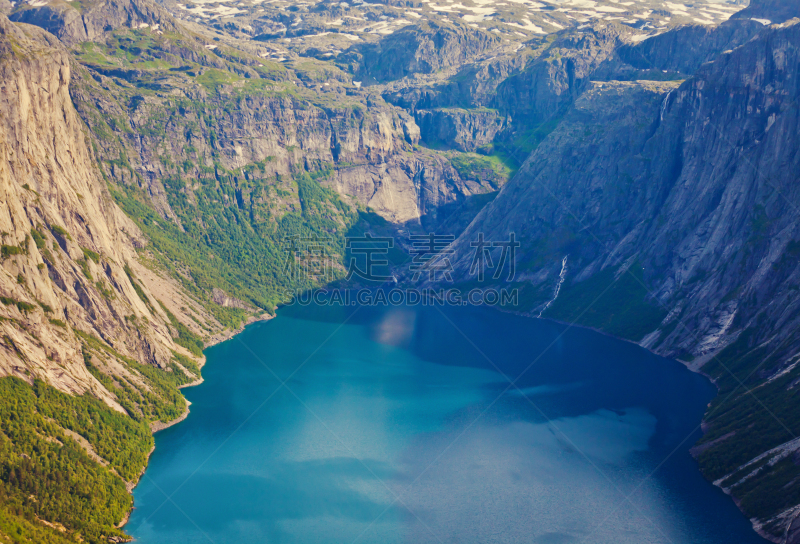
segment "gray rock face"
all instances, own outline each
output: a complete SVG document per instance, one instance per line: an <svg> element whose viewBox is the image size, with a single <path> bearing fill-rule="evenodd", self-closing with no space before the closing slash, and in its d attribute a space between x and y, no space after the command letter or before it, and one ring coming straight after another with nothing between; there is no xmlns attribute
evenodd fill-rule
<svg viewBox="0 0 800 544"><path fill-rule="evenodd" d="M487 32L464 25L429 21L423 24L407 27L384 38L376 44L369 44L352 48L349 55L358 60L357 71L360 77L371 77L378 81L388 81L402 78L416 73L428 74L444 68L455 68L500 45L500 38Z"/></svg>
<svg viewBox="0 0 800 544"><path fill-rule="evenodd" d="M104 0L94 3L81 4L80 10L67 3L55 2L42 5L38 3L19 3L10 15L10 20L39 26L59 38L64 44L73 45L86 41L92 41L102 37L108 31L121 27L136 28L144 26L158 26L163 31L175 30L175 26L163 9L147 0Z"/></svg>
<svg viewBox="0 0 800 544"><path fill-rule="evenodd" d="M736 19L718 27L686 26L634 45L632 28L609 21L584 27L553 19L572 26L556 34L516 41L464 24L426 22L356 47L353 41L377 39L377 35L340 33L336 40L337 63L349 63L361 88L336 66L303 58L278 43L248 42L247 55L230 45L184 32L164 10L146 0L111 0L90 4L17 4L12 17L44 27L66 44L105 40L112 29L150 27L154 44L163 30L183 33L180 42L159 41L146 60L74 64L50 34L0 21L0 34L25 45L23 59L1 38L0 192L7 205L0 222L4 245L21 251L3 262L2 295L33 305L42 302L73 328L98 335L126 355L163 367L174 348L167 318L140 299L123 267L147 241L113 204L92 161L97 158L107 179L124 187L138 185L162 217L181 223L170 205L197 206L203 198L266 223L301 208L294 177L310 172L350 201L372 208L405 232L415 229L462 231L461 248L479 231L498 241L514 230L523 245L519 257L521 279L541 304L551 296L564 256L570 256L563 294L603 277L625 277L634 267L648 294L642 301L667 316L633 339L659 353L688 359L730 392L731 377L718 361L744 371L736 376L799 435L795 417L800 323L800 268L798 100L800 24L767 27L752 17L781 21L795 12L796 1L757 0ZM792 543L800 539L797 479L779 480L800 448L749 398L732 395L705 424L708 439L694 450L707 476L732 494L766 537ZM24 366L7 346L0 349L0 374L34 374L68 391L82 392L98 386L82 364L77 338L55 328L43 312L2 305L0 326L27 358ZM238 37L270 32L296 36L343 25L350 8L333 5L278 7L262 23L213 19L215 29L235 28ZM494 141L501 152L546 124L549 134L493 202L492 160L434 151L414 145L421 141L469 152ZM45 228L48 255L27 236L38 226L62 225L72 236ZM66 89L72 76L71 96L93 139L97 154L91 154ZM241 307L244 303L220 290L210 298L222 306ZM313 51L311 39L304 52L319 59L333 58L332 46ZM377 22L382 16L367 6L362 20ZM469 260L456 263L463 279L468 276ZM767 458L777 469L752 468ZM168 301L177 290L167 290L157 298ZM687 82L634 81L680 78ZM100 254L96 264L84 250Z"/></svg>
<svg viewBox="0 0 800 544"><path fill-rule="evenodd" d="M702 66L696 75L675 89L676 83L594 83L489 206L476 219L458 242L464 246L479 229L489 238L505 239L508 232L516 232L527 251L519 261L541 263L525 272L527 276L554 286L563 256L569 255L570 269L566 287L577 286L605 270L614 270L618 278L637 262L652 306L662 308L666 318L643 338L634 338L659 353L691 359L730 393L743 381L745 390L758 389L762 404L719 399L705 428L709 437L725 437L709 443L698 457L705 472L735 495L762 534L778 542L795 519L797 480L781 481L777 468L760 470L744 487L736 481L748 473L742 467L765 451L777 464L783 443L794 438L785 428L795 425L796 399L791 390L797 382L796 357L800 349L800 301L799 218L800 114L795 106L800 90L800 21L764 29L756 38ZM768 507L753 497L767 497L778 480L786 493ZM763 402L772 406L771 415L763 410ZM740 368L735 380L730 368Z"/></svg>
<svg viewBox="0 0 800 544"><path fill-rule="evenodd" d="M589 236L585 244L577 244L575 236L588 224L592 224L595 213L608 214L607 223L615 226L618 237L624 238L622 222L635 225L638 218L625 219L629 216L629 200L639 193L628 189L630 174L641 168L642 160L637 156L653 133L665 95L678 86L674 82L606 82L593 84L579 99L559 126L526 161L518 173L501 191L499 197L477 217L464 236L465 240L478 231L484 232L488 239L506 239L508 232L514 232L526 241L521 250L551 246L547 260L578 247L586 253L586 259L595 259L598 255L597 243ZM563 246L548 241L553 238L563 239ZM537 255L522 254L520 260L525 261ZM566 235L554 236L554 230ZM641 209L642 217L649 211Z"/></svg>
<svg viewBox="0 0 800 544"><path fill-rule="evenodd" d="M637 44L630 44L620 47L610 64L614 65L613 60L621 61L625 66L617 66L613 74L601 76L605 78L630 79L642 78L654 73L667 72L673 76L694 74L702 64L713 60L724 51L733 49L745 43L764 28L763 23L747 19L729 20L718 26L694 25L681 27L645 40ZM599 73L603 73L609 67L603 67Z"/></svg>
<svg viewBox="0 0 800 544"><path fill-rule="evenodd" d="M733 15L732 18L740 19L757 18L765 19L775 23L782 23L788 20L796 17L800 17L800 1L796 0L751 0L749 6L745 9Z"/></svg>
<svg viewBox="0 0 800 544"><path fill-rule="evenodd" d="M388 84L382 96L389 102L413 112L419 109L428 109L458 107L483 107L492 103L497 87L511 75L523 69L534 55L531 50L524 50L517 53L507 54L500 54L492 58L468 64L452 78L435 85L416 85L412 82L407 82L395 89L392 84Z"/></svg>
<svg viewBox="0 0 800 544"><path fill-rule="evenodd" d="M462 203L470 196L486 193L494 189L487 180L463 180L449 162L440 156L414 155L397 155L384 163L376 165L365 165L338 169L333 179L327 183L342 194L350 195L362 204L371 208L395 224L405 225L412 230L422 228L429 232L434 231Z"/></svg>
<svg viewBox="0 0 800 544"><path fill-rule="evenodd" d="M479 147L492 142L497 134L505 128L505 121L496 110L484 109L468 110L457 108L430 110L417 110L415 114L416 123L420 128L421 137L428 145L435 146L442 145L462 151L475 152Z"/></svg>
<svg viewBox="0 0 800 544"><path fill-rule="evenodd" d="M631 28L611 23L600 23L590 28L568 32L561 35L535 60L521 72L508 78L498 86L494 107L529 126L536 125L556 116L572 103L588 86L593 73L624 41L624 37L632 34Z"/></svg>
<svg viewBox="0 0 800 544"><path fill-rule="evenodd" d="M445 158L412 154L412 145L419 141L419 129L410 116L390 105L375 103L368 107L319 107L292 98L259 96L231 100L216 96L206 96L204 101L181 100L177 107L172 99L161 101L152 98L132 105L95 87L81 88L76 85L72 94L89 125L103 121L95 112L118 119L125 119L128 125L118 128L119 141L96 142L107 176L121 184L139 183L145 185L153 203L163 216L178 220L170 208L168 194L161 180L173 177L196 179L214 178L209 169L239 170L243 165L261 164L263 178L290 178L293 174L333 167L334 176L328 183L341 193L373 208L387 219L399 223L436 221L436 207L490 188L490 184L463 181ZM163 118L166 111L169 115L161 131L138 130L157 118ZM123 144L130 168L118 166L119 143ZM193 183L181 190L192 201L196 200ZM202 162L213 156L216 162Z"/></svg>
<svg viewBox="0 0 800 544"><path fill-rule="evenodd" d="M38 377L66 392L81 394L90 391L116 409L122 411L114 396L86 369L81 349L81 340L74 331L102 338L121 354L159 367L168 364L175 348L166 316L145 303L137 293L124 267L136 259L134 246L142 243L142 234L112 201L87 145L85 126L74 110L68 90L71 69L69 55L53 36L31 25L16 25L0 14L0 200L4 203L0 212L3 252L0 262L0 292L5 299L17 302L0 305L2 341L0 345L0 376L14 375L28 381Z"/></svg>

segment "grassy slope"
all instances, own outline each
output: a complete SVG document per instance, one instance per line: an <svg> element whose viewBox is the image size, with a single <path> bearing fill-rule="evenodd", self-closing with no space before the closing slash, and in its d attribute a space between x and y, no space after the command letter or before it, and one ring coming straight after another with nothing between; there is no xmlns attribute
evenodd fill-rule
<svg viewBox="0 0 800 544"><path fill-rule="evenodd" d="M150 422L175 420L186 408L178 387L195 379L200 373L194 362L176 353L168 369L157 369L123 357L97 337L79 334L84 345L84 357L89 371L113 394L129 415L119 414L91 396L71 397L37 381L32 387L14 378L0 379L0 542L107 542L109 537L126 538L116 526L132 506L125 482L137 480L153 444ZM172 174L163 179L170 203L183 228L163 219L153 208L148 196L134 184L123 186L108 182L113 198L151 240L145 256L175 277L228 327L237 327L249 312L215 305L208 295L215 287L269 312L282 298L283 290L310 287L310 282L289 281L283 272L286 256L282 241L288 236L325 237L328 252L339 262L344 255L344 236L357 220L357 212L318 182L332 172L323 169L281 178L265 176L263 165L253 164L228 172L212 156L213 168L171 164L163 156ZM202 86L227 108L236 108L236 100L254 93L299 98L299 88L288 80L286 68L230 50L214 57L187 36L158 34L145 29L116 31L105 44L84 43L75 52L78 60L115 77L136 74L130 85L110 89L121 100L133 105L155 95L167 82L179 80ZM96 146L113 142L130 130L127 120L84 107ZM169 110L157 111L136 130L156 134L182 106L196 107L205 112L202 105L185 98L185 104L176 99ZM202 350L202 340L170 315L177 343L198 355ZM108 464L95 462L61 427L81 434ZM237 92L226 101L216 94L221 86L237 84ZM122 145L113 166L129 169ZM183 187L200 182L193 201L186 198ZM140 297L150 308L158 305L137 288ZM206 176L198 180L188 173L199 169ZM125 370L121 375L108 369L118 364ZM136 288L138 280L126 269ZM59 525L46 526L40 520Z"/></svg>
<svg viewBox="0 0 800 544"><path fill-rule="evenodd" d="M790 337L779 347L769 352L755 341L752 328L742 333L738 339L705 365L702 370L714 379L720 390L719 394L712 402L706 415L707 431L699 445L707 447L697 456L701 469L712 480L731 474L721 485L731 488L731 493L739 502L746 516L766 519L800 502L800 487L792 485L800 479L800 466L796 455L779 460L769 456L757 465L774 464L770 470L751 474L758 466L752 466L740 471L735 470L768 449L776 447L800 435L800 413L798 409L800 390L795 386L798 379L797 372L789 372L771 382L764 382L760 371L773 368L792 355L781 350L793 344L794 339ZM766 526L767 531L783 530L777 527Z"/></svg>
<svg viewBox="0 0 800 544"><path fill-rule="evenodd" d="M615 271L609 268L580 283L565 282L557 298L545 313L546 317L602 330L616 336L636 341L641 340L644 335L656 329L666 315L666 311L646 299L648 292L645 286L640 266L633 265L615 281Z"/></svg>
<svg viewBox="0 0 800 544"><path fill-rule="evenodd" d="M125 212L135 220L151 241L153 263L171 273L225 325L234 328L248 315L245 311L217 306L208 297L215 287L252 305L270 312L289 289L310 287L287 280L283 270L286 258L285 239L291 236L328 238L328 252L342 257L343 235L355 220L355 211L333 192L321 187L317 182L331 173L321 165L312 165L309 173L298 167L294 176L268 175L270 159L229 171L221 163L214 128L219 121L216 116L237 110L243 97L287 97L306 108L315 95L297 83L297 79L312 79L320 68L303 63L292 73L283 66L221 46L211 53L181 36L157 35L145 29L115 31L105 44L86 44L75 50L79 61L102 73L113 74L112 68L120 69L130 85L119 83L106 98L116 100L124 112L148 100L147 122L139 122L133 129L125 118L115 119L85 101L78 107L95 135L99 158L114 167L134 172L125 155L124 137L134 131L156 140L163 137L166 123L183 123L184 132L207 137L211 155L200 154L188 144L180 165L167 155L156 156L166 173L162 179L170 206L181 222L181 228L155 211L148 196L133 183L123 185L109 184L112 193ZM210 93L208 100L195 100L184 97L164 99L163 91L173 88L194 89L200 86ZM87 74L81 86L86 93L103 92ZM188 120L187 111L195 112L201 123Z"/></svg>

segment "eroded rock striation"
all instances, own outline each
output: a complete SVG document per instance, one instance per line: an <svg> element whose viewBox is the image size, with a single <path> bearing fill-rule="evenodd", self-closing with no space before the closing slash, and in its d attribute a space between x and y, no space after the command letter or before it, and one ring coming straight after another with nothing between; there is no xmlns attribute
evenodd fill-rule
<svg viewBox="0 0 800 544"><path fill-rule="evenodd" d="M788 458L772 456L769 468L747 469L747 462L790 441L796 424L795 379L800 303L796 287L800 279L797 173L800 169L797 109L800 19L763 29L755 38L705 64L685 83L597 82L575 102L575 106L461 238L464 245L479 229L489 236L515 232L528 252L519 259L532 264L525 272L543 304L549 299L564 256L569 255L569 275L559 298L544 315L596 326L630 338L659 353L692 361L690 365L712 376L722 391L710 408L698 457L705 474L731 492L762 534L778 543L793 535L797 509L797 481ZM767 503L762 499L780 481L784 490ZM608 291L616 300L603 299Z"/></svg>
<svg viewBox="0 0 800 544"><path fill-rule="evenodd" d="M65 391L79 394L90 390L120 411L116 400L85 368L78 332L101 338L120 353L152 365L166 367L174 350L183 350L174 344L165 313L142 301L125 270L128 262L136 258L134 247L145 243L139 230L120 210L109 196L87 144L86 127L73 108L69 90L71 68L68 54L54 37L34 26L17 26L0 16L0 45L2 49L2 115L0 176L4 205L0 219L3 249L0 288L3 298L1 327L4 341L1 345L0 373L30 380L38 377Z"/></svg>
<svg viewBox="0 0 800 544"><path fill-rule="evenodd" d="M670 17L685 24L709 8L702 3L671 12L626 4L625 16L577 18L571 7L560 10L450 5L445 10L471 11L456 23L420 2L268 6L263 16L245 6L240 17L208 16L209 6L163 4L185 18L180 22L148 0L110 0L96 3L24 2L1 6L19 25L0 16L0 190L6 205L0 218L2 245L0 374L43 380L70 394L92 393L113 409L160 428L185 409L173 386L194 383L202 340L219 338L275 306L274 290L293 287L279 261L285 236L325 235L337 245L351 228L461 233L458 255L467 256L476 233L501 241L514 231L521 243L515 285L525 293L519 311L596 327L682 361L712 377L721 389L704 422L705 436L693 450L706 476L732 495L763 536L777 542L800 542L797 400L800 306L796 295L800 277L797 113L800 31L796 2L758 0L721 25L664 26ZM178 405L178 413L146 408L145 398ZM469 257L456 262L460 280L469 281ZM389 223L360 221L358 212L376 212ZM717 3L714 16L723 21L735 9ZM130 387L139 388L142 404L128 403ZM157 388L167 373L187 375ZM597 1L614 15L624 8Z"/></svg>

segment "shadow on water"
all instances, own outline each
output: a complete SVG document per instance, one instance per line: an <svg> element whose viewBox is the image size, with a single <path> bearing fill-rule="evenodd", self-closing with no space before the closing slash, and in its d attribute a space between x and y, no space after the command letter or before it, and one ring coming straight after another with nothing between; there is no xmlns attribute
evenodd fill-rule
<svg viewBox="0 0 800 544"><path fill-rule="evenodd" d="M698 424L715 391L711 383L676 362L653 355L635 345L583 329L478 308L293 306L280 309L278 319L249 326L239 337L209 349L204 384L185 393L192 402L192 417L157 436L158 446L142 484L134 491L137 506L128 529L142 544L182 542L287 542L308 544L334 542L477 542L752 543L761 542L727 496L703 480L687 450L700 436Z"/></svg>

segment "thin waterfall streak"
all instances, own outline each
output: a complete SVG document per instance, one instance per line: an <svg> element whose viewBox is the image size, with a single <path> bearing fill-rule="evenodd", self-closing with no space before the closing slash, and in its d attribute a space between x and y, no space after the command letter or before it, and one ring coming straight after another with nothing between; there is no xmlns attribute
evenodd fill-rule
<svg viewBox="0 0 800 544"><path fill-rule="evenodd" d="M660 115L660 121L662 121L663 122L670 95L672 94L673 90L670 90L667 94L662 104Z"/></svg>
<svg viewBox="0 0 800 544"><path fill-rule="evenodd" d="M538 316L540 319L543 314L557 298L559 294L560 290L565 279L567 268L568 255L563 258L562 263L562 267L559 275L559 279L555 289L553 298L543 307Z"/></svg>

